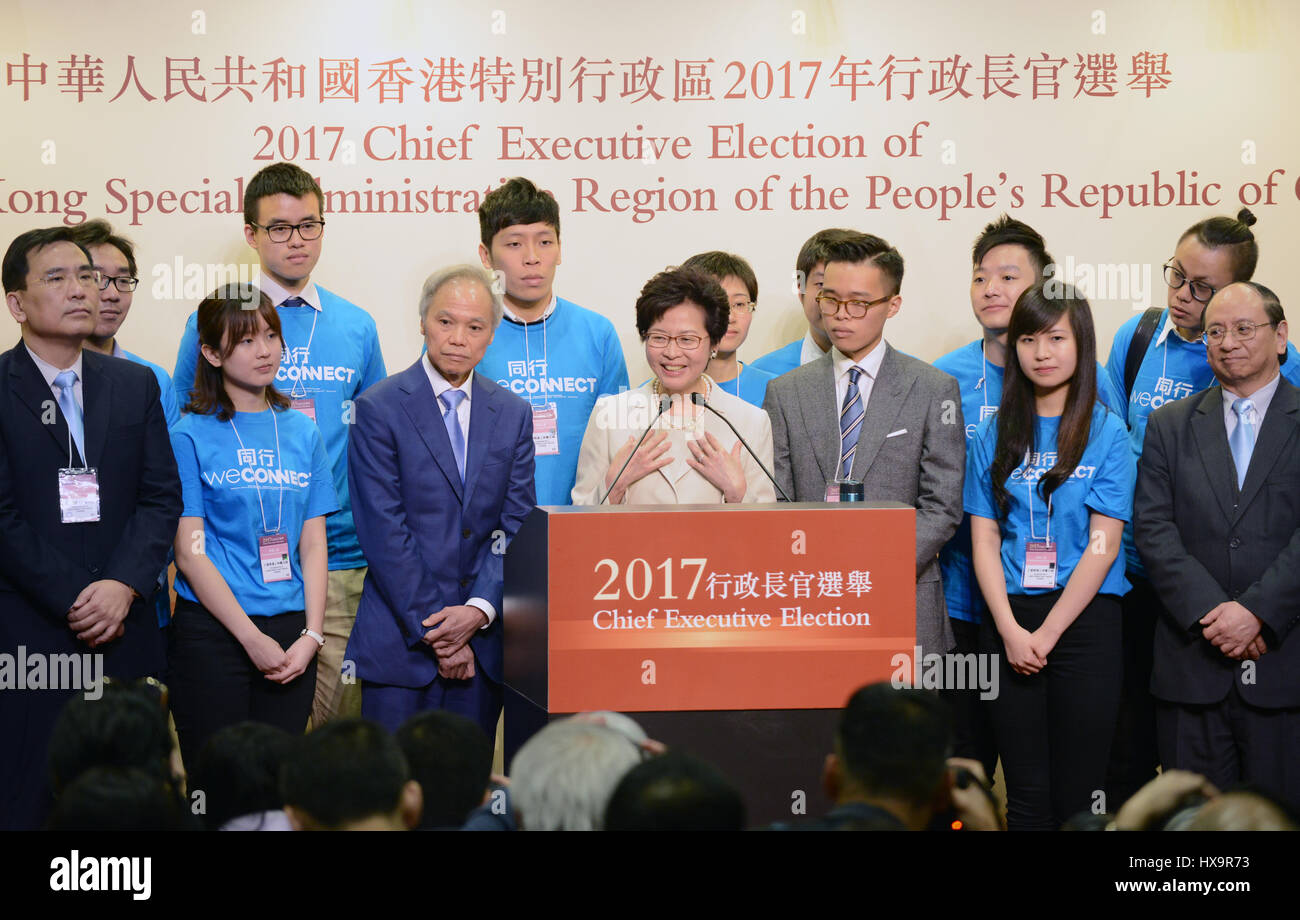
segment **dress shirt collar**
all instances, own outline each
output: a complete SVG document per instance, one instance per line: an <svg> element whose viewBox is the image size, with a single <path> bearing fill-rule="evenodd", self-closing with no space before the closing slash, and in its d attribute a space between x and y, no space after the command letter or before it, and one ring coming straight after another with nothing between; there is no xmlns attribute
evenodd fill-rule
<svg viewBox="0 0 1300 920"><path fill-rule="evenodd" d="M472 399L472 385L475 373L471 371L464 384L458 387L453 387L432 364L426 351L421 364L432 386L435 399L440 399L441 395L447 391L454 388L465 392L464 404L468 405Z"/></svg>
<svg viewBox="0 0 1300 920"><path fill-rule="evenodd" d="M503 313L506 318L518 324L527 325L533 322L540 322L550 317L555 311L557 307L558 299L553 293L551 300L541 317L537 320L527 321L521 318L512 311L507 303L503 304Z"/></svg>
<svg viewBox="0 0 1300 920"><path fill-rule="evenodd" d="M321 302L318 290L314 282L309 282L299 294L292 294L267 274L263 272L259 277L258 286L268 297L274 306L278 308L288 299L292 297L299 297L318 312L322 310Z"/></svg>
<svg viewBox="0 0 1300 920"><path fill-rule="evenodd" d="M878 375L886 349L886 342L882 337L868 354L856 362L835 348L832 352L832 360L836 382L844 377L853 366L857 366L874 382Z"/></svg>
<svg viewBox="0 0 1300 920"><path fill-rule="evenodd" d="M800 365L807 364L819 358L825 353L819 346L810 329L806 333L801 345L800 358Z"/></svg>
<svg viewBox="0 0 1300 920"><path fill-rule="evenodd" d="M83 353L79 349L75 362L68 368L58 368L41 359L31 348L24 343L25 347L48 385L53 389L55 377L63 371L71 369L75 372L78 384L83 382Z"/></svg>
<svg viewBox="0 0 1300 920"><path fill-rule="evenodd" d="M1169 313L1166 310L1166 317L1163 326L1154 340L1154 344L1157 348L1171 336L1181 345L1190 346L1198 344L1196 341L1188 342L1179 335L1175 330L1175 326Z"/></svg>
<svg viewBox="0 0 1300 920"><path fill-rule="evenodd" d="M1254 406L1256 419L1261 420L1263 419L1280 383L1281 375L1279 370L1270 382L1248 396ZM1233 414L1231 407L1240 394L1236 394L1229 390L1226 386L1222 386L1222 394L1226 417Z"/></svg>

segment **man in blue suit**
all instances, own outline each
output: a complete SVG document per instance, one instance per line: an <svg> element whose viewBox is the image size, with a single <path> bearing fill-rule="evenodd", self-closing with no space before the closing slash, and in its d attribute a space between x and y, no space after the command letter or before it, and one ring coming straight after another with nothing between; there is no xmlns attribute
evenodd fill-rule
<svg viewBox="0 0 1300 920"><path fill-rule="evenodd" d="M347 654L362 682L362 716L395 730L416 712L438 707L467 716L493 737L502 704L502 640L503 552L535 502L532 420L528 403L475 371L502 317L502 301L485 269L462 264L436 272L426 280L419 305L427 353L410 368L375 385L359 398L349 442L349 484L358 537L370 564Z"/></svg>

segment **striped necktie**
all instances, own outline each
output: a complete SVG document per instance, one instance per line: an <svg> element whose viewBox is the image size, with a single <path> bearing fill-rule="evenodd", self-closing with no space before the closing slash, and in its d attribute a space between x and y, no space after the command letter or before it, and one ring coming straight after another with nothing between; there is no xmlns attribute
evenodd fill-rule
<svg viewBox="0 0 1300 920"><path fill-rule="evenodd" d="M849 383L840 413L841 448L840 461L840 478L845 479L849 478L858 441L864 409L858 384L862 371L855 366L849 369Z"/></svg>

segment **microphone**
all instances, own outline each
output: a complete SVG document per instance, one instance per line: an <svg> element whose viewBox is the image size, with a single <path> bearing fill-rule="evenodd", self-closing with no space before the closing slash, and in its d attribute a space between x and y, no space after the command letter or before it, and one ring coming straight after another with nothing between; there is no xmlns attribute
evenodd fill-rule
<svg viewBox="0 0 1300 920"><path fill-rule="evenodd" d="M636 443L633 450L623 464L611 485L598 505L603 505L630 463L636 452L659 419L668 409L671 405L671 397L666 394L659 396L659 409Z"/></svg>
<svg viewBox="0 0 1300 920"><path fill-rule="evenodd" d="M786 502L792 501L774 477L740 433L729 420L710 405L703 394L693 391L690 395L692 403L698 406L702 406L724 421L770 481L772 482L776 490Z"/></svg>

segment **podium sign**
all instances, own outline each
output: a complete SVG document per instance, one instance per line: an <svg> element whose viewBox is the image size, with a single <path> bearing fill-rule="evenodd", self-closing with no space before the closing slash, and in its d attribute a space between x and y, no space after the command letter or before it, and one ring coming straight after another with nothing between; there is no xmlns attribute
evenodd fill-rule
<svg viewBox="0 0 1300 920"><path fill-rule="evenodd" d="M755 506L638 506L598 509L546 509L545 516L549 592L547 698L534 701L552 713L607 709L629 712L700 710L839 709L856 688L894 674L893 655L913 652L915 632L914 508L888 503L852 507L818 504Z"/></svg>

